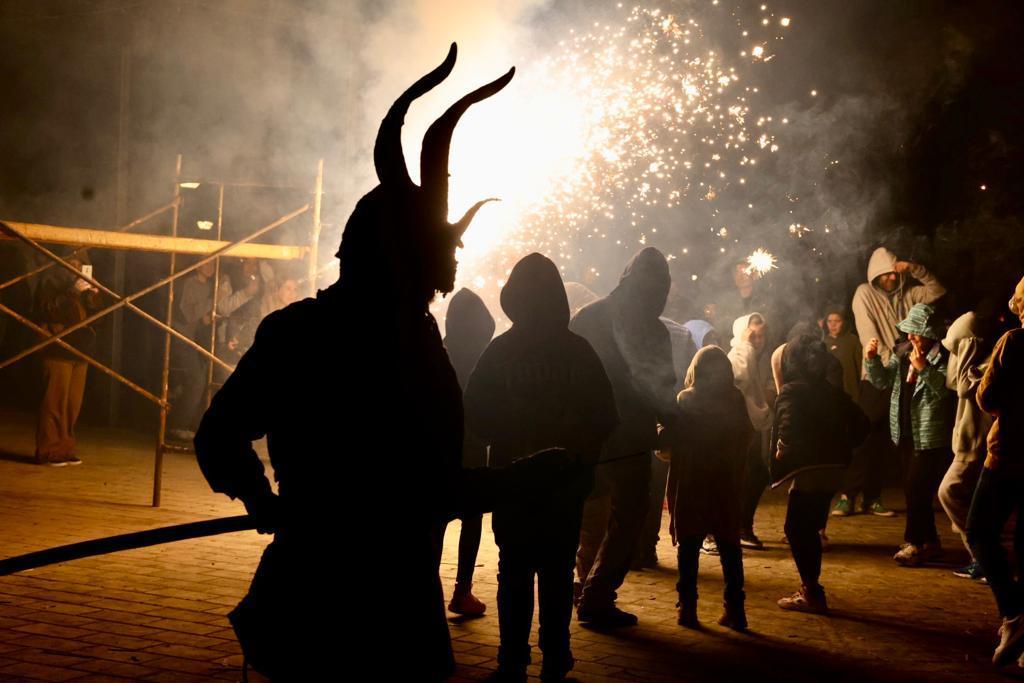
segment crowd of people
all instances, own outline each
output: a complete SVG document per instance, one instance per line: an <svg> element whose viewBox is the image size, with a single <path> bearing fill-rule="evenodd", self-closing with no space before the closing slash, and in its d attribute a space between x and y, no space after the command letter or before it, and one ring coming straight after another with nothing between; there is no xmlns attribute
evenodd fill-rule
<svg viewBox="0 0 1024 683"><path fill-rule="evenodd" d="M680 324L662 316L670 286L668 265L659 251L647 247L633 259L612 294L601 299L578 283L562 284L554 263L535 253L515 265L500 302L513 327L493 340L494 322L480 298L465 288L455 295L447 311L445 344L464 390L466 416L465 467L503 467L515 459L554 445L579 454L590 467L581 487L553 507L522 499L495 509L493 523L498 550L499 674L519 681L530 660L528 638L533 606L533 577L537 576L544 671L556 678L571 669L568 632L571 603L580 622L596 628L619 628L637 623L637 617L616 607L616 592L630 570L654 566L663 503L667 496L672 541L678 551L678 623L697 628L697 568L701 552L719 556L725 581L721 625L745 630L743 549L762 549L753 520L767 486L789 485L784 532L797 568L800 589L778 600L779 608L823 614L829 607L820 579L828 517L846 517L858 512L889 518L896 514L882 502L882 481L889 461L897 454L906 502L905 540L892 556L900 566L919 566L942 555L933 506L936 493L971 560L957 575L990 582L1004 619L997 661L1016 658L1024 648L1024 605L998 536L1018 497L1014 465L997 469L990 445L1017 427L992 428L994 417L1020 403L1006 375L1014 365L1010 332L993 352L996 321L975 311L964 313L946 328L935 305L946 291L928 270L879 247L871 256L867 281L855 291L851 309L857 335L850 331L849 308L832 304L779 339L767 314L755 309L756 278L736 267L737 295L704 307L705 317ZM473 567L480 542L479 516L463 522L456 589L447 609L466 616L483 616L487 606L471 592ZM737 314L728 327L718 318L724 310ZM763 294L759 306L770 312L772 303Z"/></svg>

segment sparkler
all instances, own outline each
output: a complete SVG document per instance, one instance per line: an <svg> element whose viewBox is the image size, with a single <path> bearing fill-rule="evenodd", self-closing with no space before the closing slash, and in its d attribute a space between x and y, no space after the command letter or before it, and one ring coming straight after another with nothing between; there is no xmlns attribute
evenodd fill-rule
<svg viewBox="0 0 1024 683"><path fill-rule="evenodd" d="M746 261L748 265L745 269L748 274L756 275L762 277L772 270L777 268L777 260L775 256L763 248L759 248L747 257Z"/></svg>

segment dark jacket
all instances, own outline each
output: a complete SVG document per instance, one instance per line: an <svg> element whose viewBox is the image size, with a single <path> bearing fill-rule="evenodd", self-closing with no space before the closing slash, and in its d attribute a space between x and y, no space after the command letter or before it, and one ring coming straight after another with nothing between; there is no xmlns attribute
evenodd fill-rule
<svg viewBox="0 0 1024 683"><path fill-rule="evenodd" d="M671 282L667 262L661 252L649 247L639 252L628 264L617 287L609 295L582 308L571 320L570 329L587 340L599 357L613 388L619 417L619 426L606 443L602 457L611 458L657 449L658 445L657 425L671 421L678 409L675 402L675 377L669 333L659 317L663 311Z"/></svg>
<svg viewBox="0 0 1024 683"><path fill-rule="evenodd" d="M871 426L865 414L842 389L826 380L827 370L833 359L821 341L817 337L803 336L787 343L782 358L783 385L776 404L776 420L773 431L770 467L774 487L799 473L824 468L840 469L849 466L853 449L865 440Z"/></svg>
<svg viewBox="0 0 1024 683"><path fill-rule="evenodd" d="M495 323L482 299L469 289L462 288L451 298L446 315L444 344L461 389L465 391L470 376L480 356L492 338L495 328ZM464 436L462 463L464 467L483 467L487 465L487 445L467 430Z"/></svg>
<svg viewBox="0 0 1024 683"><path fill-rule="evenodd" d="M978 404L983 410L996 418L988 436L988 455L985 464L986 468L1016 474L1024 473L1024 329L1014 329L1003 335L997 343L977 392Z"/></svg>
<svg viewBox="0 0 1024 683"><path fill-rule="evenodd" d="M747 448L754 435L742 393L734 386L731 364L723 351L715 345L699 349L688 369L685 384L687 388L678 395L680 415L672 432L670 470L667 490L673 542L680 537L713 534L721 540L738 543L741 524L741 496Z"/></svg>
<svg viewBox="0 0 1024 683"><path fill-rule="evenodd" d="M519 457L550 447L561 447L591 463L596 461L603 443L615 427L617 418L611 386L597 355L585 339L569 331L569 307L557 268L548 258L532 253L516 265L501 293L502 308L513 324L511 329L495 338L483 353L470 377L465 396L467 423L469 430L490 445L490 466L504 467Z"/></svg>
<svg viewBox="0 0 1024 683"><path fill-rule="evenodd" d="M75 285L77 278L73 274L61 267L54 267L43 276L36 293L35 315L37 323L53 334L60 333L64 329L80 322L100 308L101 302L98 292L90 289L83 292L76 290ZM82 328L62 338L65 342L86 354L92 355L95 347L96 334L91 325ZM51 344L42 351L46 357L81 361L81 358L64 349L57 344Z"/></svg>

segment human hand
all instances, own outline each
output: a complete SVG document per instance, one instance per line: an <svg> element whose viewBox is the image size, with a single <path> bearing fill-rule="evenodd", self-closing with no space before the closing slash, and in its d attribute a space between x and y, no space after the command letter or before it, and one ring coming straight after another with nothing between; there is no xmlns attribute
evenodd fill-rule
<svg viewBox="0 0 1024 683"><path fill-rule="evenodd" d="M75 290L79 292L83 292L90 289L93 289L93 286L88 282L81 278L77 278L73 286Z"/></svg>
<svg viewBox="0 0 1024 683"><path fill-rule="evenodd" d="M777 442L775 457L776 460L781 460L783 457L787 448L785 443L780 439Z"/></svg>
<svg viewBox="0 0 1024 683"><path fill-rule="evenodd" d="M869 340L869 342L864 351L866 359L870 359L874 358L878 356L879 345L879 341L876 337Z"/></svg>
<svg viewBox="0 0 1024 683"><path fill-rule="evenodd" d="M280 498L271 492L262 493L247 497L243 501L247 512L256 524L257 532L263 534L270 534L275 532L280 518Z"/></svg>
<svg viewBox="0 0 1024 683"><path fill-rule="evenodd" d="M926 365L926 355L920 347L916 345L913 345L909 357L910 362L915 371L922 372Z"/></svg>
<svg viewBox="0 0 1024 683"><path fill-rule="evenodd" d="M894 271L898 273L904 273L908 271L915 265L910 262L906 261L897 261L894 265Z"/></svg>
<svg viewBox="0 0 1024 683"><path fill-rule="evenodd" d="M229 350L234 351L238 349L239 341L235 338L231 338L227 343Z"/></svg>

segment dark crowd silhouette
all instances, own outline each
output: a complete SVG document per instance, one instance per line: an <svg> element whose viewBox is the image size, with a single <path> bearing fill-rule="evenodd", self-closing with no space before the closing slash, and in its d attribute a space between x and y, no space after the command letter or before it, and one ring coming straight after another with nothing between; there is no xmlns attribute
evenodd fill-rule
<svg viewBox="0 0 1024 683"><path fill-rule="evenodd" d="M973 561L960 574L989 581L1002 617L995 663L1024 662L1024 593L1000 539L1001 527L1024 500L1023 331L1014 329L992 344L996 328L988 317L970 312L945 329L934 305L946 290L925 268L879 248L852 303L857 336L842 305L799 321L782 337L785 316L750 273L737 266L734 290L705 306L702 317L680 323L664 316L672 282L666 257L653 247L635 254L612 292L601 298L578 283L563 283L557 264L539 253L528 254L512 268L499 301L512 326L494 339L495 322L481 298L465 288L451 296L443 339L428 305L455 288L457 247L484 199L453 224L448 221L448 152L455 125L471 105L499 93L511 80L515 69L459 99L425 131L420 157L421 185L412 183L402 154L401 129L410 104L448 77L457 59L454 43L443 63L411 86L393 103L378 131L373 157L379 184L358 202L342 233L338 282L266 316L199 424L194 441L199 465L214 491L242 501L262 533L273 533L247 595L229 615L250 671L274 679L314 680L341 666L350 679L441 680L455 670L439 569L446 524L461 519L456 582L447 610L467 618L483 616L488 606L472 592L483 514L491 512L497 555L498 681L525 681L537 585L542 680L563 680L574 668L569 629L572 615L590 629L623 629L639 621L616 602L630 569L655 565L663 501L667 498L671 538L678 551L678 624L697 629L698 565L702 554L719 555L725 579L721 626L746 632L743 551L764 548L754 529L757 506L766 487L789 487L784 531L796 566L799 588L778 600L779 609L827 614L827 594L819 581L829 518L864 513L891 517L881 498L880 452L902 455L907 510L905 536L893 559L904 567L922 565L942 553L931 505L937 493ZM252 442L265 437L277 486L275 494ZM1024 279L1009 306L1024 320ZM1024 555L1024 523L1017 514L1016 561ZM388 637L398 619L400 643Z"/></svg>

